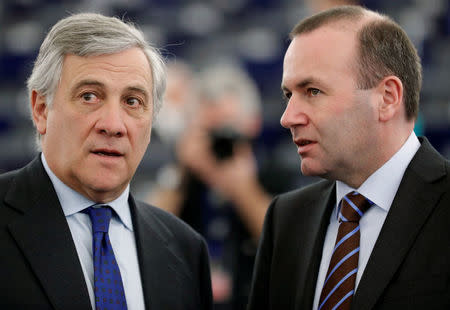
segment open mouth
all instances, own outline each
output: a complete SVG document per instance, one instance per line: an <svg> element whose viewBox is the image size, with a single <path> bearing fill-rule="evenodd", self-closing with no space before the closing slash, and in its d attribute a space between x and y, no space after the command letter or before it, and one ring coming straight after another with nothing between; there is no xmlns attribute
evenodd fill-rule
<svg viewBox="0 0 450 310"><path fill-rule="evenodd" d="M114 151L109 151L102 150L98 151L95 151L91 152L97 155L104 156L119 157L123 155L118 152Z"/></svg>
<svg viewBox="0 0 450 310"><path fill-rule="evenodd" d="M300 141L301 142L297 144L300 146L304 146L309 144L313 142L308 140L307 140L304 140Z"/></svg>

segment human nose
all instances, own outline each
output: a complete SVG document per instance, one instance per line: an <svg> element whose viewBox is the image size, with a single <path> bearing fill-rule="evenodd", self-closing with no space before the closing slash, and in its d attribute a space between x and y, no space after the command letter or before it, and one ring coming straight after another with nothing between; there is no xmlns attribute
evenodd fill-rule
<svg viewBox="0 0 450 310"><path fill-rule="evenodd" d="M302 125L306 125L308 122L308 118L307 116L301 107L301 102L300 102L293 97L291 97L288 102L282 116L281 115L280 124L285 128L291 128L295 126Z"/></svg>
<svg viewBox="0 0 450 310"><path fill-rule="evenodd" d="M120 104L115 104L111 102L104 104L100 110L100 115L95 127L97 132L104 135L115 137L121 137L125 135L127 131L125 125L123 111L120 106Z"/></svg>

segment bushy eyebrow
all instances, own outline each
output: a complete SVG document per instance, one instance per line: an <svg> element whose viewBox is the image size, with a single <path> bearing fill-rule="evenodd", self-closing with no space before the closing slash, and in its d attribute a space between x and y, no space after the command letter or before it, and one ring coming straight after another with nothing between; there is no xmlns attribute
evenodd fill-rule
<svg viewBox="0 0 450 310"><path fill-rule="evenodd" d="M75 91L85 86L94 86L102 87L106 86L102 83L98 81L94 80L82 80L75 84L75 85L73 89Z"/></svg>
<svg viewBox="0 0 450 310"><path fill-rule="evenodd" d="M141 87L137 86L131 86L126 88L127 91L136 92L140 93L144 96L146 100L148 100L150 96L147 90Z"/></svg>
<svg viewBox="0 0 450 310"><path fill-rule="evenodd" d="M105 88L105 84L99 81L95 80L85 79L87 80L82 80L75 84L74 88L73 89L73 95L81 88L87 86L93 86L101 88ZM137 92L142 94L145 98L147 101L150 96L147 90L139 86L130 86L125 89L125 90L131 92Z"/></svg>

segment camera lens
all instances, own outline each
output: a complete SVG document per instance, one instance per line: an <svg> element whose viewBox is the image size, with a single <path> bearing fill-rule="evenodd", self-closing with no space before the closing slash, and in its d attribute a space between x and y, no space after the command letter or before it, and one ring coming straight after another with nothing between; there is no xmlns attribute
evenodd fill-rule
<svg viewBox="0 0 450 310"><path fill-rule="evenodd" d="M218 160L222 160L227 159L233 156L233 149L235 144L243 138L237 131L229 127L222 128L216 129L210 132L211 139L211 143L212 151L215 156Z"/></svg>

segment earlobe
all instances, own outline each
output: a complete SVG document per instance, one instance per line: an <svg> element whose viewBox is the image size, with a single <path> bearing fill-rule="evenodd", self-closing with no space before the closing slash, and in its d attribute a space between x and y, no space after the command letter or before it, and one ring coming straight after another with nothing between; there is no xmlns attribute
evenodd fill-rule
<svg viewBox="0 0 450 310"><path fill-rule="evenodd" d="M401 81L398 77L394 76L388 76L383 79L378 86L382 99L379 105L379 117L380 121L388 121L403 110L403 85Z"/></svg>
<svg viewBox="0 0 450 310"><path fill-rule="evenodd" d="M31 96L31 105L33 121L39 134L43 135L46 133L47 121L48 107L46 101L46 97L38 93L37 91L33 90Z"/></svg>

